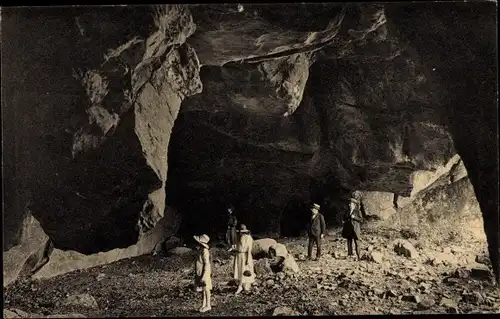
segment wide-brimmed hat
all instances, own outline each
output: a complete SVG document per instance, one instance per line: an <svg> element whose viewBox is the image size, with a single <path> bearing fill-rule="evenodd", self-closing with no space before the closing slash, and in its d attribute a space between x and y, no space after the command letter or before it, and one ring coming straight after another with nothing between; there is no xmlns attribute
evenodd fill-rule
<svg viewBox="0 0 500 319"><path fill-rule="evenodd" d="M320 209L320 205L316 203L313 203L310 208L313 209L315 209L319 210Z"/></svg>
<svg viewBox="0 0 500 319"><path fill-rule="evenodd" d="M208 243L210 239L208 235L204 234L200 236L193 236L194 240L201 244L203 246L207 248L207 249L209 248Z"/></svg>
<svg viewBox="0 0 500 319"><path fill-rule="evenodd" d="M247 225L241 224L238 230L237 231L241 233L249 233L249 231L246 226Z"/></svg>

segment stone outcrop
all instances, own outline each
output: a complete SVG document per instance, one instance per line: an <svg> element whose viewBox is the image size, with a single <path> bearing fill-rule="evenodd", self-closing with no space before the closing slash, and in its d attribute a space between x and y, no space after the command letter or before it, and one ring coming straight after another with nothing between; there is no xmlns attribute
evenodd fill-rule
<svg viewBox="0 0 500 319"><path fill-rule="evenodd" d="M414 246L408 241L399 239L393 243L394 247L394 251L399 255L412 259L414 259L418 257L418 253Z"/></svg>
<svg viewBox="0 0 500 319"><path fill-rule="evenodd" d="M458 196L478 196L495 271L498 275L498 169L491 159L496 158L496 95L495 32L471 27L495 22L490 3L475 4L476 14L465 4L456 4L456 11L439 4L419 7L399 4L193 5L187 6L20 9L2 10L3 60L10 61L3 66L2 101L4 119L5 157L5 217L7 250L22 243L20 228L28 207L58 251L73 251L88 255L132 247L165 218L166 205L178 208L189 225L189 236L217 222L216 213L232 202L252 233L279 233L284 218L301 218L295 203L319 202L329 225L344 212L351 190L362 190L365 212L380 211L391 218L398 215L390 207L411 211L445 187ZM463 162L447 170L442 179L435 175L458 153ZM447 210L439 205L425 210ZM467 170L471 185L464 177Z"/></svg>
<svg viewBox="0 0 500 319"><path fill-rule="evenodd" d="M307 23L307 19L313 18L314 13L301 15L294 11L298 8L289 9L284 5L267 6L251 5L244 5L245 10L238 12L235 5L213 5L208 8L204 6L195 6L191 8L198 25L198 30L189 41L197 51L202 65L222 65L231 61L248 60L252 61L292 55L290 54L316 50L335 41L345 15L345 6L324 6L320 11L326 16L330 17L327 25L318 27L309 21L309 27L306 31L294 30L298 24ZM291 24L284 27L279 15L273 19L265 18L273 14L272 10L283 10L288 19L293 19L294 12L295 18L301 21L296 24ZM308 6L299 5L303 8Z"/></svg>
<svg viewBox="0 0 500 319"><path fill-rule="evenodd" d="M417 55L406 49L394 31L387 27L384 8L379 6L354 6L345 10L336 40L321 50L254 62L240 61L202 67L201 77L206 90L185 100L172 135L171 149L177 150L175 156L170 157L170 165L180 168L169 175L169 200L176 201L183 195L191 198L185 210L190 219L199 221L200 228L212 218L199 212L211 198L223 196L219 201L238 203L237 210L244 211L246 221L254 232L266 234L280 231L283 216L295 216L296 207L288 203L320 201L330 224L345 208L345 190L358 189L409 196L412 190L412 175L416 171L437 169L455 154L453 143L432 96L433 83L429 82ZM299 93L294 98L284 93L278 94L280 83L295 86ZM300 66L308 69L306 83L293 74ZM274 82L265 71L274 65L279 72L272 71ZM223 33L207 33L204 37L212 36L214 42L217 34L223 39ZM295 68L288 72L291 59L295 59ZM204 171L197 169L202 162ZM229 16L241 14L233 11Z"/></svg>
<svg viewBox="0 0 500 319"><path fill-rule="evenodd" d="M386 192L361 192L361 203L363 206L363 210L366 216L384 220L396 213L396 210L394 206L394 194Z"/></svg>
<svg viewBox="0 0 500 319"><path fill-rule="evenodd" d="M497 282L500 281L500 267L498 175L498 160L492 160L498 157L498 117L497 76L498 72L496 36L494 29L486 26L495 24L497 17L493 9L494 3L477 3L472 7L466 3L457 4L452 11L444 4L432 6L414 7L401 13L401 9L393 5L386 7L389 24L397 27L400 32L413 46L426 63L427 74L432 74L435 83L440 83L443 93L438 98L442 107L442 114L449 119L447 125L451 133L457 151L463 160L481 208L485 231L488 241L489 253ZM431 28L436 36L430 37L426 34ZM481 28L469 28L473 25L481 25Z"/></svg>
<svg viewBox="0 0 500 319"><path fill-rule="evenodd" d="M475 200L475 196L467 183L461 183L459 187L466 187L460 189L460 193L452 195L452 199L447 199L443 192L455 192L446 188L464 178L468 179L467 172L459 155L454 155L446 164L439 167L435 171L425 170L418 170L412 173L410 177L411 185L411 193L407 196L402 196L393 193L383 192L360 191L359 196L362 206L363 212L368 219L381 220L386 220L398 212L410 215L409 211L422 204L421 199L425 194L429 194L434 191L442 195L432 195L426 200L430 202L439 201L460 201L466 199L473 207L475 216L480 219L480 211ZM423 216L431 206L424 204L414 216ZM401 215L398 215L390 220L395 221L401 219ZM456 214L460 214L460 209Z"/></svg>
<svg viewBox="0 0 500 319"><path fill-rule="evenodd" d="M78 252L69 250L65 251L56 248L52 253L48 262L43 267L33 274L33 278L48 278L63 274L75 270L88 268L113 262L122 259L138 256L152 252L157 246L162 244L165 240L177 232L180 222L180 217L178 212L172 208L168 208L163 218L156 224L154 228L141 235L137 243L126 248L113 250L89 255L85 255Z"/></svg>
<svg viewBox="0 0 500 319"><path fill-rule="evenodd" d="M49 238L44 232L39 223L33 216L29 215L23 220L22 231L19 244L15 246L3 253L3 283L4 287L8 285L18 278L21 275L29 275L39 267L39 263L44 259L47 246L50 245Z"/></svg>
<svg viewBox="0 0 500 319"><path fill-rule="evenodd" d="M401 229L411 229L417 236L422 245L438 245L445 242L480 241L485 241L480 208L471 183L468 177L464 177L457 181L450 182L449 175L446 175L430 183L426 189L420 191L411 202L399 209L397 212L384 222L385 225ZM439 232L434 231L439 228Z"/></svg>
<svg viewBox="0 0 500 319"><path fill-rule="evenodd" d="M85 254L126 247L136 243L141 234L152 228L164 216L169 136L182 101L187 96L201 92L202 86L199 77L199 63L195 52L185 41L196 29L188 8L181 6L166 6L156 10L145 7L40 9L26 8L10 11L4 18L3 38L10 44L3 51L8 61L2 72L11 79L3 87L3 104L15 127L6 127L6 138L16 138L15 152L7 154L6 161L19 163L7 173L15 177L14 181L30 195L33 214L53 241L56 248L75 250ZM26 199L14 193L9 193L7 204L7 219L18 219L19 207ZM44 19L33 18L41 13Z"/></svg>

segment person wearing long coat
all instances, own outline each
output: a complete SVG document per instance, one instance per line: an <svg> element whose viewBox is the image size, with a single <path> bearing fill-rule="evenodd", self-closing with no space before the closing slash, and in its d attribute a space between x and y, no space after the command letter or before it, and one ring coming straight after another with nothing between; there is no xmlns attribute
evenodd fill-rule
<svg viewBox="0 0 500 319"><path fill-rule="evenodd" d="M348 251L348 255L351 256L353 255L353 244L354 244L358 261L360 258L359 242L361 239L361 229L360 225L362 222L362 216L361 212L359 208L359 202L356 198L351 198L349 205L349 209L344 216L344 220L342 232L342 237L347 239Z"/></svg>
<svg viewBox="0 0 500 319"><path fill-rule="evenodd" d="M245 291L249 291L253 282L255 281L255 276L253 259L252 255L253 239L250 234L246 226L242 224L238 232L238 241L236 247L236 254L234 260L234 273L233 277L238 283L238 287L236 293L236 295L240 293L244 288Z"/></svg>
<svg viewBox="0 0 500 319"><path fill-rule="evenodd" d="M316 261L321 257L321 242L326 232L326 226L325 222L324 217L320 212L319 214L320 205L314 203L311 207L312 214L309 222L307 226L307 231L309 239L308 246L308 259L311 260L312 258L312 253L314 244L316 244L317 251L316 252Z"/></svg>
<svg viewBox="0 0 500 319"><path fill-rule="evenodd" d="M228 218L226 234L226 242L230 248L227 250L231 251L235 249L236 247L237 237L237 233L236 229L237 225L238 222L236 217L234 214L234 208L229 206L228 211Z"/></svg>

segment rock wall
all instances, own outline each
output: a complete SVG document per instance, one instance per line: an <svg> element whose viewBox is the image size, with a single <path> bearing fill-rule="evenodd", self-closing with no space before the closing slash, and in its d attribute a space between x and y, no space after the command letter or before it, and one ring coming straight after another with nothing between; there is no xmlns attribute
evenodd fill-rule
<svg viewBox="0 0 500 319"><path fill-rule="evenodd" d="M463 160L481 208L488 245L489 252L497 282L500 282L500 267L498 165L498 70L497 35L492 25L496 23L495 3L485 2L481 3L457 3L452 9L446 4L418 6L414 5L402 10L393 5L385 6L390 18L389 25L396 25L401 34L413 44L418 53L426 63L428 73L440 87L442 93L437 95L440 104L457 151ZM428 36L429 30L433 30L433 37Z"/></svg>
<svg viewBox="0 0 500 319"><path fill-rule="evenodd" d="M385 220L392 216L392 215L396 213L396 208L394 204L394 194L386 192L361 192L361 204L363 207L363 211L366 217L371 218Z"/></svg>
<svg viewBox="0 0 500 319"><path fill-rule="evenodd" d="M407 196L401 196L397 194L385 192L358 191L363 209L364 214L370 219L379 220L386 220L394 214L410 204L414 204L420 194L429 192L435 188L441 186L447 186L464 178L468 178L466 169L459 155L455 155L446 164L441 166L434 170L419 170L412 173L410 177L411 185L411 193ZM475 198L474 193L465 192L462 194L468 198ZM462 198L458 195L457 200Z"/></svg>
<svg viewBox="0 0 500 319"><path fill-rule="evenodd" d="M6 162L15 163L6 173L20 193L8 191L6 198L7 242L13 244L19 242L17 230L24 211L22 206L28 196L33 214L53 241L56 248L77 250L82 253L94 253L135 244L141 234L152 228L164 216L169 136L182 100L187 96L200 92L202 87L199 77L199 63L194 51L185 41L196 29L188 8L179 6L167 6L155 11L148 7L132 8L128 7L76 8L29 8L13 9L2 12L3 20L4 56L9 62L1 66L5 80L2 86L3 109L12 116L6 124L5 140L15 141L15 150L6 154Z"/></svg>
<svg viewBox="0 0 500 319"><path fill-rule="evenodd" d="M32 215L27 215L23 222L21 229L21 233L19 237L18 244L3 252L3 283L4 287L16 280L21 274L30 275L32 271L36 270L37 263L44 257L43 253L49 242L49 238L44 232L38 221Z"/></svg>
<svg viewBox="0 0 500 319"><path fill-rule="evenodd" d="M5 195L6 244L4 251L22 243L22 224L29 208L58 251L73 251L87 255L130 247L164 218L166 203L179 209L189 222L190 232L209 226L216 233L215 217L229 203L236 204L242 220L255 232L279 233L284 216L298 216L293 203L320 202L328 222L334 221L345 208L345 201L353 189L363 190L367 210L371 211L370 202L390 213L389 193L397 194L391 205L403 209L415 201L421 182L429 192L427 172L442 168L457 152L462 156L482 209L494 268L498 266L498 195L489 195L489 190L496 190L498 170L490 159L496 157L496 114L494 32L484 27L495 19L488 4L473 7L463 4L450 11L444 6L383 5L379 4L249 5L214 5L81 8L29 8L2 10L3 58L10 62L2 64L2 108L9 121L4 121L6 190ZM477 11L486 16L478 26Z"/></svg>
<svg viewBox="0 0 500 319"><path fill-rule="evenodd" d="M440 246L448 244L458 244L465 241L469 243L476 242L484 243L486 240L484 229L482 225L482 216L478 201L475 196L473 187L468 177L465 177L452 183L439 185L422 191L413 199L411 203L400 209L387 220L383 225L400 230L407 230L411 231L422 246Z"/></svg>
<svg viewBox="0 0 500 319"><path fill-rule="evenodd" d="M484 243L486 239L484 229L482 225L482 214L473 188L463 162L457 154L446 164L434 171L417 171L412 175L413 187L411 196L405 197L390 193L370 192L363 191L359 192L364 212L368 220L375 220L375 227L381 226L413 234L413 239L417 239L422 246L432 246L446 244L459 244L461 240L471 243Z"/></svg>
<svg viewBox="0 0 500 319"><path fill-rule="evenodd" d="M72 271L88 268L113 262L119 260L147 254L158 248L163 242L177 232L180 224L181 215L174 209L168 207L163 218L156 223L155 227L142 234L137 243L126 248L113 250L105 252L100 252L96 254L86 255L80 253L76 251L55 249L50 256L50 260L46 264L33 274L33 278L39 279L52 277Z"/></svg>

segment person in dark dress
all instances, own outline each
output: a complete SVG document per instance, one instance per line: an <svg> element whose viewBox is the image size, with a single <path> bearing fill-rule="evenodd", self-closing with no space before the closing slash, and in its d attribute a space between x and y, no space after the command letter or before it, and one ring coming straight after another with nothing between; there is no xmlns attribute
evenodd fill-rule
<svg viewBox="0 0 500 319"><path fill-rule="evenodd" d="M316 244L317 252L317 259L321 258L321 240L323 239L326 232L326 226L325 221L323 215L319 213L320 205L314 203L311 207L312 214L309 222L307 226L307 230L309 239L308 250L308 259L311 260L312 256L313 245Z"/></svg>
<svg viewBox="0 0 500 319"><path fill-rule="evenodd" d="M228 251L232 251L236 248L237 238L237 229L236 231L237 223L237 219L235 215L234 214L234 206L233 208L232 206L228 208L228 221L226 235L226 242L229 247Z"/></svg>
<svg viewBox="0 0 500 319"><path fill-rule="evenodd" d="M344 220L342 232L342 237L347 239L348 251L348 255L351 256L353 255L353 244L354 244L358 261L360 258L360 253L358 241L362 240L361 239L361 230L360 225L362 222L362 217L361 212L359 208L359 201L355 198L350 198L349 208L344 216Z"/></svg>

